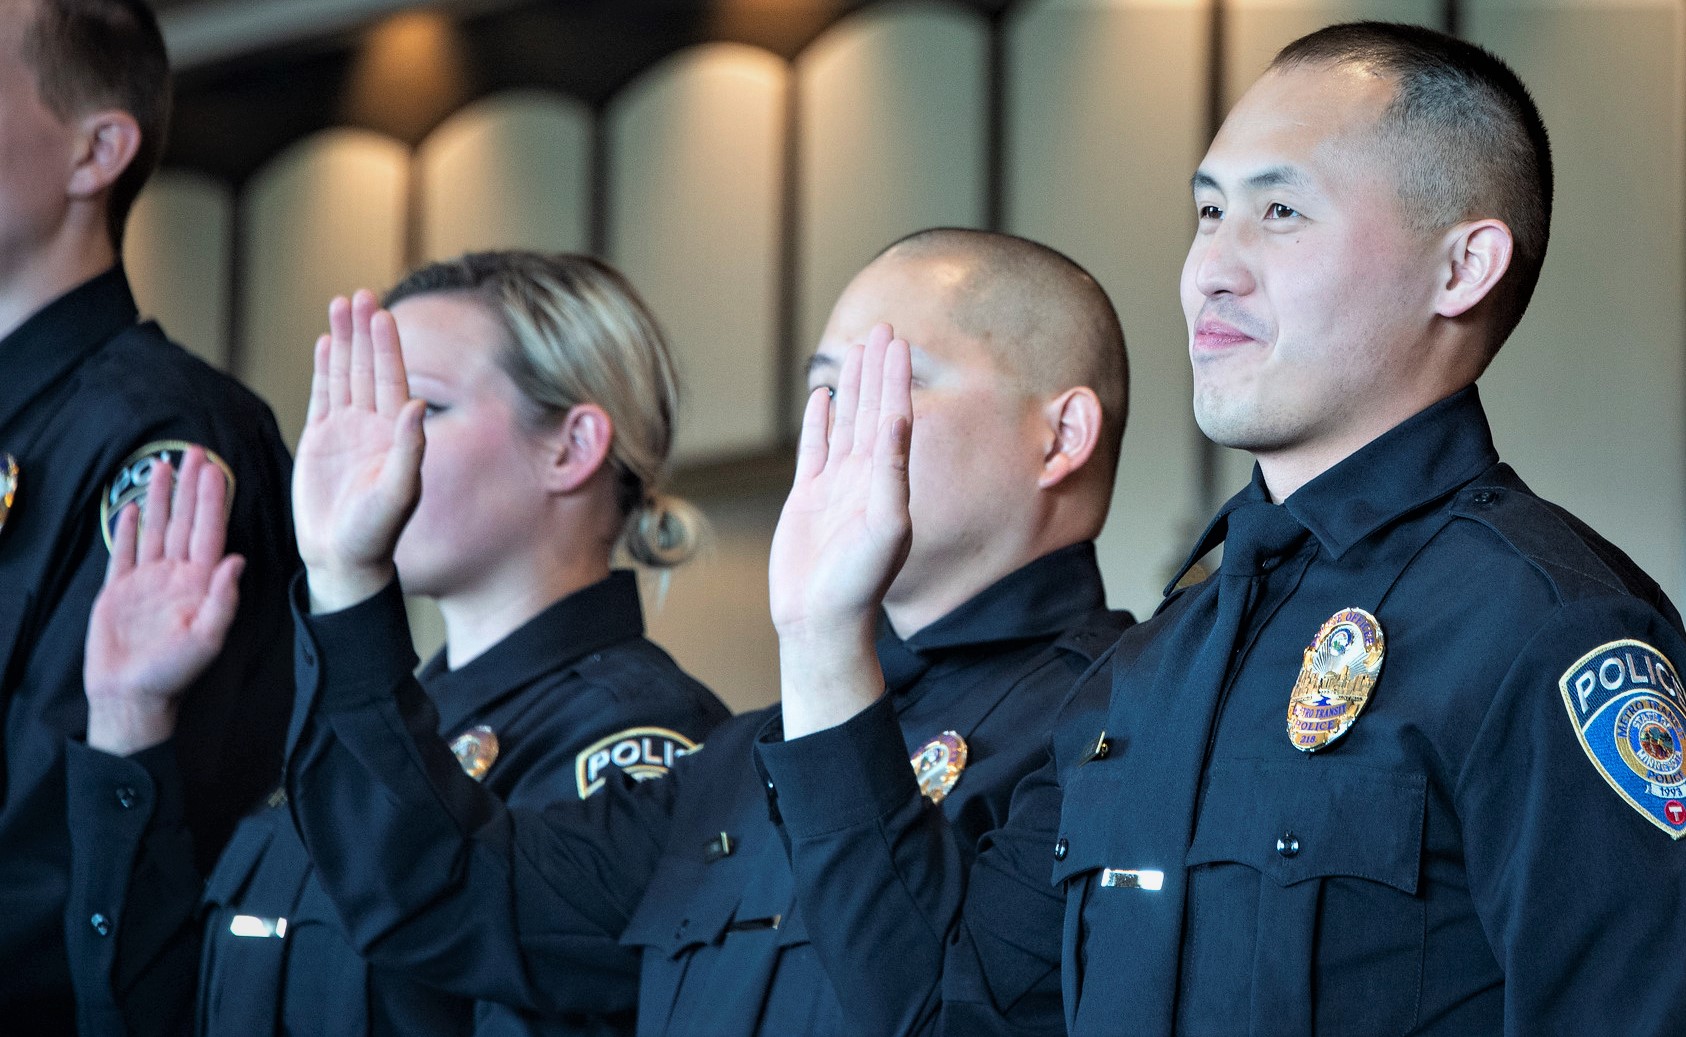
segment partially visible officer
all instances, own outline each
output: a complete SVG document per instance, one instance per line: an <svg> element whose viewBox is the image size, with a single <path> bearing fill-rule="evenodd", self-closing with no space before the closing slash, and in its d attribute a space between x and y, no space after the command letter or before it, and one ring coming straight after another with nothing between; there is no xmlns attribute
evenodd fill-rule
<svg viewBox="0 0 1686 1037"><path fill-rule="evenodd" d="M186 787L184 811L201 863L213 860L238 816L275 781L289 695L287 646L273 635L286 618L285 585L297 563L286 503L290 462L269 410L251 394L170 342L156 324L141 323L118 257L124 221L163 146L170 97L168 64L155 19L141 0L0 0L0 589L0 703L5 727L0 760L0 1020L17 1032L66 1033L74 1029L64 936L70 846L65 819L65 744L85 731L81 660L87 618L106 564L109 520L121 504L141 493L155 463L197 443L215 455L232 492L232 545L248 559L243 606L226 650L181 703L179 717L142 718L174 725L177 737L152 755L181 771ZM123 782L106 790L111 810L151 809L146 782ZM72 906L69 922L104 939L119 936L112 918Z"/></svg>
<svg viewBox="0 0 1686 1037"><path fill-rule="evenodd" d="M1199 424L1210 437L1256 455L1253 481L1226 504L1189 558L1225 546L1217 576L1173 595L1084 684L1112 692L1109 710L1055 737L1052 760L1017 789L1012 817L971 863L972 834L948 832L898 765L898 736L871 656L857 647L906 536L902 451L888 432L856 439L855 455L879 450L878 479L849 482L849 459L811 468L818 529L835 551L782 557L772 576L785 679L785 736L758 747L779 801L804 906L858 935L867 952L831 964L840 984L900 1003L912 1030L1060 1029L1060 1018L1014 1018L1028 981L1063 966L1064 1028L1072 1034L1673 1034L1686 1014L1686 973L1653 960L1686 930L1686 714L1676 662L1686 657L1679 616L1652 580L1581 522L1535 496L1496 454L1474 382L1522 316L1546 254L1552 179L1546 132L1521 82L1487 51L1422 28L1370 23L1330 27L1289 45L1231 112L1192 181L1198 224L1182 277ZM905 381L882 390L890 414L907 411Z"/></svg>
<svg viewBox="0 0 1686 1037"><path fill-rule="evenodd" d="M647 567L665 569L688 559L702 530L695 509L662 491L679 402L672 360L657 325L624 277L592 257L497 251L471 254L417 269L388 293L389 315L368 292L333 302L297 465L299 537L318 599L361 605L322 623L322 652L355 672L366 654L414 662L399 589L435 600L445 620L446 643L408 690L431 705L430 740L494 797L534 810L556 799L585 799L618 773L658 777L728 715L724 706L645 637L635 574L611 566L616 547ZM243 821L203 887L196 878L168 775L154 776L161 802L151 817L98 824L125 759L91 753L71 791L71 822L90 831L78 837L80 896L110 908L129 927L116 955L71 931L81 1024L87 1037L154 1034L456 1037L472 1034L630 1032L631 1017L539 1020L502 1005L475 1004L364 960L349 946L279 793ZM219 508L201 500L197 519L169 512L156 488L147 507L172 514L169 532L149 522L137 546L133 519L123 519L111 577L94 608L86 667L91 722L89 750L132 735L129 717L154 711L182 688L198 658L189 617L226 615L225 590L213 580L223 545L199 535ZM345 587L335 579L349 552L383 561L380 583ZM401 490L411 506L375 524L361 502L374 489ZM634 976L636 956L611 948L593 966ZM192 454L182 468L183 487L193 487L205 469ZM396 406L415 395L402 411L400 449L390 452ZM358 368L382 379L368 396ZM350 461L368 459L372 440L377 473Z"/></svg>
<svg viewBox="0 0 1686 1037"><path fill-rule="evenodd" d="M822 960L841 943L801 906L750 747L777 710L744 714L719 727L701 751L678 760L667 779L634 786L613 774L605 793L535 811L507 808L459 772L442 748L409 733L433 728L402 654L386 633L400 624L396 602L351 602L380 588L381 553L370 553L359 567L325 567L305 549L311 612L298 615L300 697L287 777L292 813L353 943L379 963L407 970L448 990L553 1011L598 1011L637 1004L640 1034L864 1033L858 1006L837 997ZM1106 610L1092 544L1108 509L1126 402L1124 343L1116 316L1099 285L1065 256L1023 239L971 231L933 229L896 243L855 277L836 305L809 374L817 388L850 379L849 347L891 316L914 344L915 411L925 437L911 464L914 509L926 522L862 644L890 669L898 764L967 836L997 825L1075 679L1128 620ZM401 514L404 496L365 493L342 505L302 492L294 499L301 531L342 517ZM641 972L623 980L609 969L617 943L640 953ZM871 934L855 934L851 947L871 948Z"/></svg>

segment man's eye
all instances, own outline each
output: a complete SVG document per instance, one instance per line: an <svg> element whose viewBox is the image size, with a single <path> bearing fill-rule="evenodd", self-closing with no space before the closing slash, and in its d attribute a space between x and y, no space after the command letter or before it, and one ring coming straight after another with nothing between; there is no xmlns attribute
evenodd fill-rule
<svg viewBox="0 0 1686 1037"><path fill-rule="evenodd" d="M1266 209L1265 219L1285 219L1301 215L1296 210L1282 203L1271 203Z"/></svg>
<svg viewBox="0 0 1686 1037"><path fill-rule="evenodd" d="M435 416L444 412L449 408L446 405L433 402L434 401L424 401L424 418Z"/></svg>
<svg viewBox="0 0 1686 1037"><path fill-rule="evenodd" d="M1197 212L1198 218L1202 220L1213 219L1221 219L1223 215L1223 211L1219 206L1209 204L1197 206Z"/></svg>

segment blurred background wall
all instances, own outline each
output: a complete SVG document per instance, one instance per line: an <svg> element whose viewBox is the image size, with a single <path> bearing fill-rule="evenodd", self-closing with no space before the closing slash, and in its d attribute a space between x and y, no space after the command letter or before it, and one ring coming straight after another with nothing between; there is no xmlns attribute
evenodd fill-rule
<svg viewBox="0 0 1686 1037"><path fill-rule="evenodd" d="M1553 136L1559 178L1552 245L1532 311L1481 384L1503 454L1538 490L1586 518L1655 575L1678 602L1686 591L1686 124L1686 36L1680 0L461 0L160 0L178 71L176 118L165 170L142 197L125 246L140 304L180 340L245 379L269 400L290 437L302 425L311 351L329 296L363 284L383 289L412 264L477 247L594 250L625 269L667 327L686 381L677 485L712 517L716 537L701 560L646 590L652 634L739 710L776 699L774 642L766 611L765 552L788 476L804 364L837 292L880 247L907 231L937 223L1002 229L1047 241L1089 268L1110 291L1125 325L1134 373L1130 426L1102 559L1113 602L1145 616L1208 514L1249 476L1250 462L1203 440L1192 422L1186 337L1175 285L1194 222L1187 180L1224 112L1283 43L1322 24L1364 16L1413 21L1454 32L1497 51L1531 84ZM420 608L414 614L423 653L440 635Z"/></svg>

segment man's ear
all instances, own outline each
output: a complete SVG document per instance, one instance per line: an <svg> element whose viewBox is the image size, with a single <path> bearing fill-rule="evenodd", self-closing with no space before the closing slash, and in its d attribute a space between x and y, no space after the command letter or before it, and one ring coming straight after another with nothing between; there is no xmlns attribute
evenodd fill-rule
<svg viewBox="0 0 1686 1037"><path fill-rule="evenodd" d="M1462 316L1486 298L1507 271L1513 255L1514 239L1507 225L1496 219L1483 219L1458 224L1448 232L1443 241L1440 279L1435 295L1435 310L1439 315L1450 318Z"/></svg>
<svg viewBox="0 0 1686 1037"><path fill-rule="evenodd" d="M1080 386L1067 389L1051 399L1042 410L1048 435L1043 466L1038 482L1039 489L1053 488L1086 464L1098 446L1102 433L1102 408L1096 393L1088 387Z"/></svg>
<svg viewBox="0 0 1686 1037"><path fill-rule="evenodd" d="M602 407L593 403L583 403L572 406L551 432L544 436L545 466L541 479L547 490L560 494L573 492L582 486L604 466L610 454L613 436L612 421Z"/></svg>
<svg viewBox="0 0 1686 1037"><path fill-rule="evenodd" d="M91 113L80 118L77 123L77 151L67 190L71 197L81 199L90 198L108 189L134 160L141 144L141 131L133 116L122 110L110 109Z"/></svg>

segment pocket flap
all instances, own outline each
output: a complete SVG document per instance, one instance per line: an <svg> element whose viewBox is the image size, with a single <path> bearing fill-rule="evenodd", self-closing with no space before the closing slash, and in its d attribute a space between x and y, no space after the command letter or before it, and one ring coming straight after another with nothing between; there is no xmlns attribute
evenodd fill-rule
<svg viewBox="0 0 1686 1037"><path fill-rule="evenodd" d="M619 940L622 945L652 948L674 958L692 946L717 943L732 919L741 898L741 891L723 883L702 881L694 874L690 883L675 881L669 869L660 869Z"/></svg>
<svg viewBox="0 0 1686 1037"><path fill-rule="evenodd" d="M1427 780L1420 774L1379 772L1373 768L1310 758L1286 764L1237 761L1212 765L1196 835L1186 861L1189 867L1225 861L1246 864L1284 886L1314 878L1347 876L1379 882L1413 895L1417 890L1422 854Z"/></svg>

